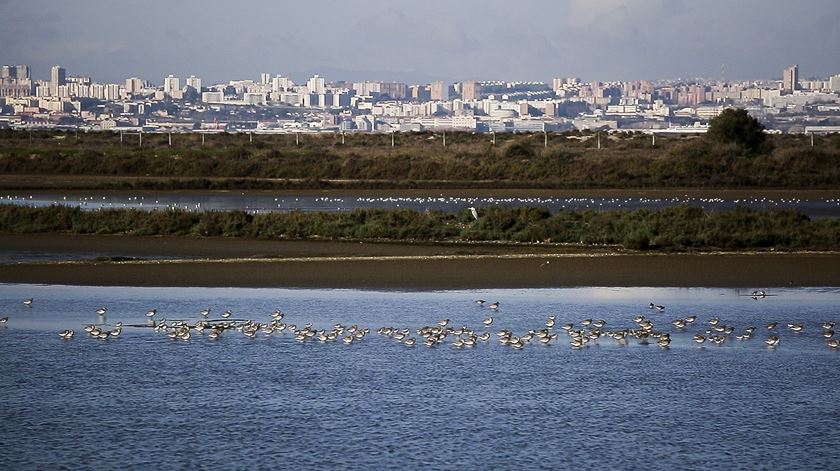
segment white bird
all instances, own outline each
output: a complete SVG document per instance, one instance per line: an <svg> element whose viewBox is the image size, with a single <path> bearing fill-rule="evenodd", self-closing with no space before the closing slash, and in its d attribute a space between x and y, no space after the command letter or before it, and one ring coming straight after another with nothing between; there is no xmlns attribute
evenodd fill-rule
<svg viewBox="0 0 840 471"><path fill-rule="evenodd" d="M491 304L490 303L489 308L493 310L497 310L499 308L500 304L499 302L495 302Z"/></svg>
<svg viewBox="0 0 840 471"><path fill-rule="evenodd" d="M148 311L146 315L148 316L146 317L152 317L156 315L156 309L152 309Z"/></svg>
<svg viewBox="0 0 840 471"><path fill-rule="evenodd" d="M470 210L471 214L476 221L479 217L477 211L475 207L469 207L468 209Z"/></svg>
<svg viewBox="0 0 840 471"><path fill-rule="evenodd" d="M0 319L0 325L6 326L4 325L8 322L9 318L10 317L6 316L1 318Z"/></svg>
<svg viewBox="0 0 840 471"><path fill-rule="evenodd" d="M63 339L70 339L74 336L74 331L70 329L68 329L59 333L59 336Z"/></svg>
<svg viewBox="0 0 840 471"><path fill-rule="evenodd" d="M207 317L208 316L210 312L210 308L206 308L201 310L201 315L205 317Z"/></svg>
<svg viewBox="0 0 840 471"><path fill-rule="evenodd" d="M31 306L33 302L33 298L28 298L23 301L23 304L27 306Z"/></svg>
<svg viewBox="0 0 840 471"><path fill-rule="evenodd" d="M229 318L232 314L232 312L231 310L227 310L222 313L221 317L225 318Z"/></svg>
<svg viewBox="0 0 840 471"><path fill-rule="evenodd" d="M493 322L493 318L491 317L488 318L483 320L483 324L486 326L490 326Z"/></svg>
<svg viewBox="0 0 840 471"><path fill-rule="evenodd" d="M96 311L97 314L101 316L106 314L105 313L107 312L107 308L103 306L103 307L98 308Z"/></svg>

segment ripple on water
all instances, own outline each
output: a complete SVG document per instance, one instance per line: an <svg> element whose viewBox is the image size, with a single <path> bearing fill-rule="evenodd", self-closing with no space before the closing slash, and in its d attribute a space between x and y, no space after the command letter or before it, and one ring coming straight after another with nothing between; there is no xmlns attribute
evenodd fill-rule
<svg viewBox="0 0 840 471"><path fill-rule="evenodd" d="M578 289L411 293L322 290L154 289L0 285L0 303L10 317L9 327L0 330L0 394L3 398L0 459L11 469L142 467L221 468L471 468L692 469L723 466L728 469L831 469L840 457L836 388L840 356L826 348L817 324L836 315L838 289L782 290L777 297L755 301L724 289ZM488 311L471 303L476 297L503 301L493 326L521 332L540 327L549 313L557 316L557 325L602 316L611 327L631 326L633 316L642 312L673 335L671 349L629 342L623 347L606 338L582 350L571 350L566 342L515 350L500 346L495 338L472 349L405 347L374 333L380 325L420 328L446 316L455 325L479 326ZM372 327L371 335L351 346L296 342L288 335L260 336L252 341L229 331L217 343L197 334L190 342L172 341L148 330L127 328L120 339L104 342L87 338L79 327L96 319L95 308L107 303L109 322L144 323L147 309L158 308L158 317L200 319L199 310L208 305L267 322L274 307L281 306L290 322L329 329L337 322ZM753 341L697 348L689 338L715 314L727 325L760 327ZM779 328L782 344L773 351L762 344L766 319L807 324L802 335ZM669 323L672 316L698 314L698 326L679 334ZM669 306L665 314L653 314L645 308L651 299ZM63 342L55 333L64 328L77 328L77 338ZM19 305L25 294L36 299L32 309Z"/></svg>

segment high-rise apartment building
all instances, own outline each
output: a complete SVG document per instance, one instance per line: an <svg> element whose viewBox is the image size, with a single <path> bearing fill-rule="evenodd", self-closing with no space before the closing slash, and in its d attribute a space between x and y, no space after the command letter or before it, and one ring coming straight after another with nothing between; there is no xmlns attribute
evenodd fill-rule
<svg viewBox="0 0 840 471"><path fill-rule="evenodd" d="M51 68L50 83L50 90L53 96L58 96L58 87L66 84L66 70L58 65L56 65Z"/></svg>
<svg viewBox="0 0 840 471"><path fill-rule="evenodd" d="M260 84L263 85L270 85L271 83L271 77L270 73L261 73L260 76Z"/></svg>
<svg viewBox="0 0 840 471"><path fill-rule="evenodd" d="M186 79L186 85L196 90L196 92L201 93L202 89L202 79L198 77L192 75Z"/></svg>
<svg viewBox="0 0 840 471"><path fill-rule="evenodd" d="M441 81L436 81L431 84L431 101L448 101L449 97L449 87L445 82Z"/></svg>
<svg viewBox="0 0 840 471"><path fill-rule="evenodd" d="M139 94L143 88L143 82L141 79L134 77L126 79L125 85L125 89L128 94Z"/></svg>
<svg viewBox="0 0 840 471"><path fill-rule="evenodd" d="M840 74L838 74L830 77L828 87L830 91L836 92L840 92Z"/></svg>
<svg viewBox="0 0 840 471"><path fill-rule="evenodd" d="M15 68L15 77L19 80L24 80L31 79L31 73L29 65L16 65Z"/></svg>
<svg viewBox="0 0 840 471"><path fill-rule="evenodd" d="M180 78L172 76L171 74L164 79L164 93L171 95L176 92L180 92L181 89L180 84Z"/></svg>
<svg viewBox="0 0 840 471"><path fill-rule="evenodd" d="M798 81L799 83L799 78L798 65L795 65L783 70L783 78L782 91L785 92L792 93L799 88Z"/></svg>
<svg viewBox="0 0 840 471"><path fill-rule="evenodd" d="M0 79L4 79L3 80L16 78L16 69L12 66L7 65L3 65L0 69Z"/></svg>
<svg viewBox="0 0 840 471"><path fill-rule="evenodd" d="M318 75L315 75L307 81L307 88L311 94L321 94L325 93L325 82L324 78L323 78Z"/></svg>
<svg viewBox="0 0 840 471"><path fill-rule="evenodd" d="M475 81L467 81L462 83L462 99L465 101L475 101L480 100L481 91L481 87L479 83Z"/></svg>

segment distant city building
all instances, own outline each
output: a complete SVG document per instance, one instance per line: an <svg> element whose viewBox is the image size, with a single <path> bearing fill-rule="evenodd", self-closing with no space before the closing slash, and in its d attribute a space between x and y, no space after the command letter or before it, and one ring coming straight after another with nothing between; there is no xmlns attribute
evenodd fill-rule
<svg viewBox="0 0 840 471"><path fill-rule="evenodd" d="M181 88L180 83L180 78L172 76L171 74L164 79L164 88L163 90L165 94L173 95L176 92L180 92Z"/></svg>
<svg viewBox="0 0 840 471"><path fill-rule="evenodd" d="M270 85L271 83L271 77L270 73L261 73L260 76L260 84L263 85Z"/></svg>
<svg viewBox="0 0 840 471"><path fill-rule="evenodd" d="M141 91L143 88L143 82L140 78L133 77L126 79L125 83L125 87L126 93L133 95L141 93Z"/></svg>
<svg viewBox="0 0 840 471"><path fill-rule="evenodd" d="M224 100L224 93L221 91L212 91L210 92L203 92L201 95L201 101L207 103L222 103Z"/></svg>
<svg viewBox="0 0 840 471"><path fill-rule="evenodd" d="M62 66L56 65L51 68L50 89L51 93L55 96L59 95L58 94L58 87L66 84L66 71Z"/></svg>
<svg viewBox="0 0 840 471"><path fill-rule="evenodd" d="M280 76L282 75L278 75L271 79L271 91L273 92L290 91L295 85L293 81L286 77Z"/></svg>
<svg viewBox="0 0 840 471"><path fill-rule="evenodd" d="M479 83L475 81L467 81L462 83L462 99L465 101L475 101L480 100L481 96L481 87Z"/></svg>
<svg viewBox="0 0 840 471"><path fill-rule="evenodd" d="M836 92L840 92L840 74L838 74L830 77L829 82L828 89L831 91Z"/></svg>
<svg viewBox="0 0 840 471"><path fill-rule="evenodd" d="M315 75L307 81L307 86L309 93L318 95L325 93L325 79L317 75Z"/></svg>
<svg viewBox="0 0 840 471"><path fill-rule="evenodd" d="M186 79L186 85L193 88L197 93L202 93L202 79L198 77L192 75Z"/></svg>
<svg viewBox="0 0 840 471"><path fill-rule="evenodd" d="M783 81L782 90L783 92L792 93L799 88L799 76L798 65L795 65L783 70Z"/></svg>
<svg viewBox="0 0 840 471"><path fill-rule="evenodd" d="M448 101L449 97L449 91L448 86L445 82L441 81L436 81L431 84L430 97L432 101Z"/></svg>

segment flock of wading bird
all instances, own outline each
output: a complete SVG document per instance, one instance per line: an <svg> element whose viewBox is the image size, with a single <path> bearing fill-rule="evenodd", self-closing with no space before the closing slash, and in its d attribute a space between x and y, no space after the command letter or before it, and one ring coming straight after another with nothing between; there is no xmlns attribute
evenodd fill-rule
<svg viewBox="0 0 840 471"><path fill-rule="evenodd" d="M130 327L147 327L166 334L170 339L188 341L195 335L206 335L209 340L219 340L225 332L232 331L253 339L259 335L290 334L299 342L341 343L348 345L363 341L370 332L369 328L352 325L335 324L331 330L314 328L311 322L300 327L284 321L286 315L279 309L273 310L267 323L252 320L230 319L233 311L225 310L219 319L207 319L212 309L206 308L200 311L203 319L190 323L183 320L156 320L157 310L152 308L146 313L147 323ZM610 329L604 319L583 319L578 324L566 323L556 328L556 315L549 315L543 325L519 335L506 328L494 333L501 345L519 350L528 345L550 345L563 336L568 339L571 349L581 349L602 338L607 338L625 346L631 340L643 345L654 343L663 348L670 346L672 334L654 326L654 321L640 314L633 318L634 327ZM464 325L454 327L448 319L442 319L434 325L421 327L415 330L405 327L387 326L378 328L376 333L407 347L412 347L419 342L430 348L448 344L457 349L470 348L491 339L494 316L482 320L483 328L478 331ZM720 346L733 339L743 342L751 340L758 329L755 325L739 329L722 323L720 317L715 316L704 323L699 323L696 314L670 321L676 333L685 333L691 328L703 330L693 335L692 341L698 345L709 344ZM95 310L101 321L85 325L84 330L90 337L102 340L115 339L121 335L124 323L118 322L110 329L105 328L104 317L108 310L104 305ZM840 338L835 338L835 321L820 322L821 336L832 350L840 349ZM767 322L764 327L768 335L764 342L770 348L779 347L781 340L778 331L785 329L776 322ZM795 335L806 331L803 323L787 323L786 327ZM62 339L71 340L76 332L67 328L58 334ZM651 302L648 308L657 313L665 312L665 306ZM500 302L487 305L492 313L499 312ZM0 318L0 326L5 327L9 320L8 316ZM25 306L32 307L33 298L22 301ZM766 296L764 292L752 295L755 300ZM481 307L487 303L479 298L475 303Z"/></svg>

